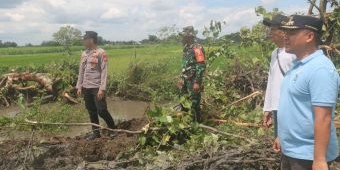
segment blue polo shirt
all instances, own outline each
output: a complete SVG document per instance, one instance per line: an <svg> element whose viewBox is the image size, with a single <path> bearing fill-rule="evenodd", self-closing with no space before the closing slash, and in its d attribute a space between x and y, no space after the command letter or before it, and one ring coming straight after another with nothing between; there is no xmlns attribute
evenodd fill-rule
<svg viewBox="0 0 340 170"><path fill-rule="evenodd" d="M281 145L281 149L284 155L298 159L313 160L314 156L314 115L313 106L324 106L333 108L332 115L334 120L334 112L338 94L338 89L340 82L338 73L334 65L329 58L326 57L320 49L315 52L302 60L294 60L292 68L287 73L281 85L281 94L278 112L278 135ZM330 140L327 153L327 160L330 161L334 160L338 155L338 146L337 142L336 129L332 120Z"/></svg>

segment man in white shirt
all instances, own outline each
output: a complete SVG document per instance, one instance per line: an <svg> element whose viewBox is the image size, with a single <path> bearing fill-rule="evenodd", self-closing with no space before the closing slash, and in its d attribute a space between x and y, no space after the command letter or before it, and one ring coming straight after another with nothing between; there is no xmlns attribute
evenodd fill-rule
<svg viewBox="0 0 340 170"><path fill-rule="evenodd" d="M277 137L277 119L276 115L278 108L279 101L280 95L280 91L281 83L286 72L288 71L292 64L292 61L297 57L292 54L286 53L284 46L284 32L281 30L279 28L283 20L284 20L288 17L280 14L276 14L278 15L273 16L271 20L267 18L264 19L263 22L264 25L268 26L268 36L273 42L278 47L272 52L271 57L270 66L265 96L265 100L263 109L264 113L263 121L263 125L268 128L274 123L274 136Z"/></svg>

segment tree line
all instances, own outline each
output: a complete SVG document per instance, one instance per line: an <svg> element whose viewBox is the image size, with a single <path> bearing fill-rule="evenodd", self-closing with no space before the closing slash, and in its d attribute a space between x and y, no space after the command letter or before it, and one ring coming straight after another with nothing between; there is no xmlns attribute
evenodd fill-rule
<svg viewBox="0 0 340 170"><path fill-rule="evenodd" d="M1 40L0 41L0 48L16 47L18 46L16 42L12 42L8 41L4 42Z"/></svg>

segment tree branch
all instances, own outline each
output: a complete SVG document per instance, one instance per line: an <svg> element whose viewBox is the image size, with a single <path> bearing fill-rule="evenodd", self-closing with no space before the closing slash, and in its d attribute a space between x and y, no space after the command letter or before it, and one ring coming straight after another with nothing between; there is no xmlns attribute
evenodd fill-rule
<svg viewBox="0 0 340 170"><path fill-rule="evenodd" d="M211 121L218 123L232 123L239 126L250 127L261 127L261 125L254 123L249 123L241 122L231 121L220 119L211 119Z"/></svg>
<svg viewBox="0 0 340 170"><path fill-rule="evenodd" d="M207 130L213 131L213 132L228 136L230 136L246 140L247 142L252 143L252 141L245 137L238 135L226 132L221 131L215 128L208 126L207 125L199 124L199 128L200 127Z"/></svg>
<svg viewBox="0 0 340 170"><path fill-rule="evenodd" d="M312 10L314 6L316 9L317 9L320 14L321 14L321 10L320 9L316 4L316 0L308 0L308 1L310 4L309 10L310 8ZM313 13L309 13L307 14L311 14ZM309 12L309 11L308 10L308 12Z"/></svg>
<svg viewBox="0 0 340 170"><path fill-rule="evenodd" d="M116 132L122 132L132 134L138 134L143 133L145 132L141 130L137 131L133 131L121 129L113 129L102 126L97 124L91 123L60 123L44 122L39 122L26 119L25 118L25 122L30 123L28 124L45 125L54 125L71 126L93 126L97 127L111 131Z"/></svg>
<svg viewBox="0 0 340 170"><path fill-rule="evenodd" d="M312 15L313 13L313 9L315 5L312 5L316 3L316 0L309 0L310 4L308 11L308 15Z"/></svg>
<svg viewBox="0 0 340 170"><path fill-rule="evenodd" d="M69 101L75 104L79 104L79 102L68 94L68 93L65 92L63 96L64 97Z"/></svg>
<svg viewBox="0 0 340 170"><path fill-rule="evenodd" d="M3 77L1 80L0 85L0 87L4 85L7 80L7 77Z"/></svg>
<svg viewBox="0 0 340 170"><path fill-rule="evenodd" d="M251 94L238 100L231 103L232 104L227 105L227 107L234 105L242 101L256 96L262 93L260 91L256 91Z"/></svg>

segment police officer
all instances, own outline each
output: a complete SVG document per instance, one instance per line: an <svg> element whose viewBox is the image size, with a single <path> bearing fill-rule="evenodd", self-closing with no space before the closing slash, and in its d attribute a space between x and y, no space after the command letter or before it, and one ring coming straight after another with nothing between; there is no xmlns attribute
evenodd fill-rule
<svg viewBox="0 0 340 170"><path fill-rule="evenodd" d="M86 31L84 37L84 45L87 49L82 53L77 84L76 86L78 95L84 94L85 105L90 117L90 121L95 124L99 124L99 120L98 115L104 119L108 127L112 129L116 127L115 126L113 119L107 109L107 105L105 97L105 93L107 81L107 62L108 60L106 52L102 49L97 47L97 33L93 31ZM87 134L85 138L88 140L92 140L100 137L100 132L98 127L92 125L92 133ZM115 135L110 131L109 136L113 137Z"/></svg>
<svg viewBox="0 0 340 170"><path fill-rule="evenodd" d="M188 94L190 99L192 103L191 110L194 121L201 122L201 114L200 105L202 86L202 81L205 70L206 65L205 64L205 52L203 47L197 43L195 35L195 31L193 26L188 26L183 28L183 30L180 34L182 37L182 42L184 46L183 52L182 67L182 72L179 80L177 85L181 91L180 95Z"/></svg>

